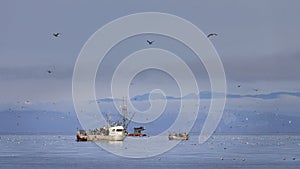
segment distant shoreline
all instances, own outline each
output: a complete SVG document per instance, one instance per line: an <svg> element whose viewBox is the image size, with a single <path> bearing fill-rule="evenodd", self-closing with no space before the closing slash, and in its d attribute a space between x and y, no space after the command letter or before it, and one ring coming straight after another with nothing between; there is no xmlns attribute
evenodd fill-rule
<svg viewBox="0 0 300 169"><path fill-rule="evenodd" d="M300 132L283 132L279 133L275 132L224 132L222 133L215 133L211 136L218 135L300 135ZM75 133L65 132L0 132L0 135L75 135L76 131L73 132ZM190 132L189 134L193 136L198 135L201 133L195 132ZM158 134L146 133L150 136L154 136Z"/></svg>

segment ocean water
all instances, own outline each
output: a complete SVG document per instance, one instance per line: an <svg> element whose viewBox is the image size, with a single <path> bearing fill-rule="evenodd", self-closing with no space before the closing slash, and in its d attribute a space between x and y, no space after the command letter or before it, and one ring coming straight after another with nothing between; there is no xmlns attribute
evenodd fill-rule
<svg viewBox="0 0 300 169"><path fill-rule="evenodd" d="M192 169L229 169L233 168L270 169L285 169L289 168L294 169L300 168L300 135L214 135L204 144L198 144L197 135L191 135L190 141L182 141L174 148L169 151L154 157L146 158L126 158L114 155L104 150L92 142L75 142L75 135L0 135L0 168L7 169L34 169L38 168L45 169L55 169L59 168L66 169L91 169L95 168L99 169L103 168L107 169L111 168L134 169L148 168L165 169L187 168ZM116 143L117 147L124 148Z"/></svg>

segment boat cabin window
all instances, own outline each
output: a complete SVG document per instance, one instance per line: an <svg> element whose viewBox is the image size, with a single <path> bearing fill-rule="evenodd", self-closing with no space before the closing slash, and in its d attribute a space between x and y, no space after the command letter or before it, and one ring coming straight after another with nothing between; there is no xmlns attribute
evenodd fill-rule
<svg viewBox="0 0 300 169"><path fill-rule="evenodd" d="M120 132L124 131L122 130L124 129L118 129L115 131Z"/></svg>
<svg viewBox="0 0 300 169"><path fill-rule="evenodd" d="M116 129L111 130L114 132L115 130Z"/></svg>

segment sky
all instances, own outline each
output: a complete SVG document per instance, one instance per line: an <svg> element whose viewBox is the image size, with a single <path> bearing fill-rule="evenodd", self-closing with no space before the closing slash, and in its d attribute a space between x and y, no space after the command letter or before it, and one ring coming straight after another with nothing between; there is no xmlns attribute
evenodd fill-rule
<svg viewBox="0 0 300 169"><path fill-rule="evenodd" d="M31 111L42 111L73 112L72 99L72 76L76 60L83 46L92 34L106 24L120 17L140 12L159 12L172 14L188 20L202 30L205 34L218 33L218 35L209 39L217 51L223 64L226 76L227 86L227 93L239 95L255 95L282 92L296 93L300 91L300 52L299 48L300 40L299 6L300 2L296 0L265 0L243 1L234 0L220 1L215 0L209 1L177 1L169 0L162 2L158 0L150 1L91 1L65 0L61 1L15 0L1 0L0 5L1 36L0 41L0 104L0 112L6 112L12 110L22 111L22 106ZM151 39L155 41L151 47L159 48L171 51L181 57L195 73L200 91L210 91L210 86L208 76L204 66L192 51L181 43L168 37L145 34L126 39L119 43L109 52L98 70L96 81L97 98L111 97L110 86L113 72L120 61L135 51L148 48L147 39ZM276 113L299 118L300 98L289 94L283 94L273 99L241 98L228 98L225 109L229 111L252 111L253 107L261 112ZM130 87L130 97L147 93L154 89L161 89L168 95L178 95L178 87L172 77L164 72L156 70L146 70L141 72L134 78ZM51 35L59 31L62 35L57 38ZM181 78L189 82L183 75ZM274 110L274 105L280 108ZM49 69L53 73L47 73ZM239 110L241 105L243 109Z"/></svg>

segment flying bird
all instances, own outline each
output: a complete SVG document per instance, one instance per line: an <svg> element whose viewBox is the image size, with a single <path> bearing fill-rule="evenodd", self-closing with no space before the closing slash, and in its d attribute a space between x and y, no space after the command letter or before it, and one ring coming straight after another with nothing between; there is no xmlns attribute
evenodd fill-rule
<svg viewBox="0 0 300 169"><path fill-rule="evenodd" d="M55 66L51 66L54 68L49 68L47 71L48 74L52 74L55 70Z"/></svg>
<svg viewBox="0 0 300 169"><path fill-rule="evenodd" d="M218 36L218 34L216 33L211 33L207 35L208 38L212 36Z"/></svg>
<svg viewBox="0 0 300 169"><path fill-rule="evenodd" d="M55 37L58 37L62 34L58 33L53 33L54 38Z"/></svg>
<svg viewBox="0 0 300 169"><path fill-rule="evenodd" d="M151 41L147 40L148 44L150 45L155 41Z"/></svg>

